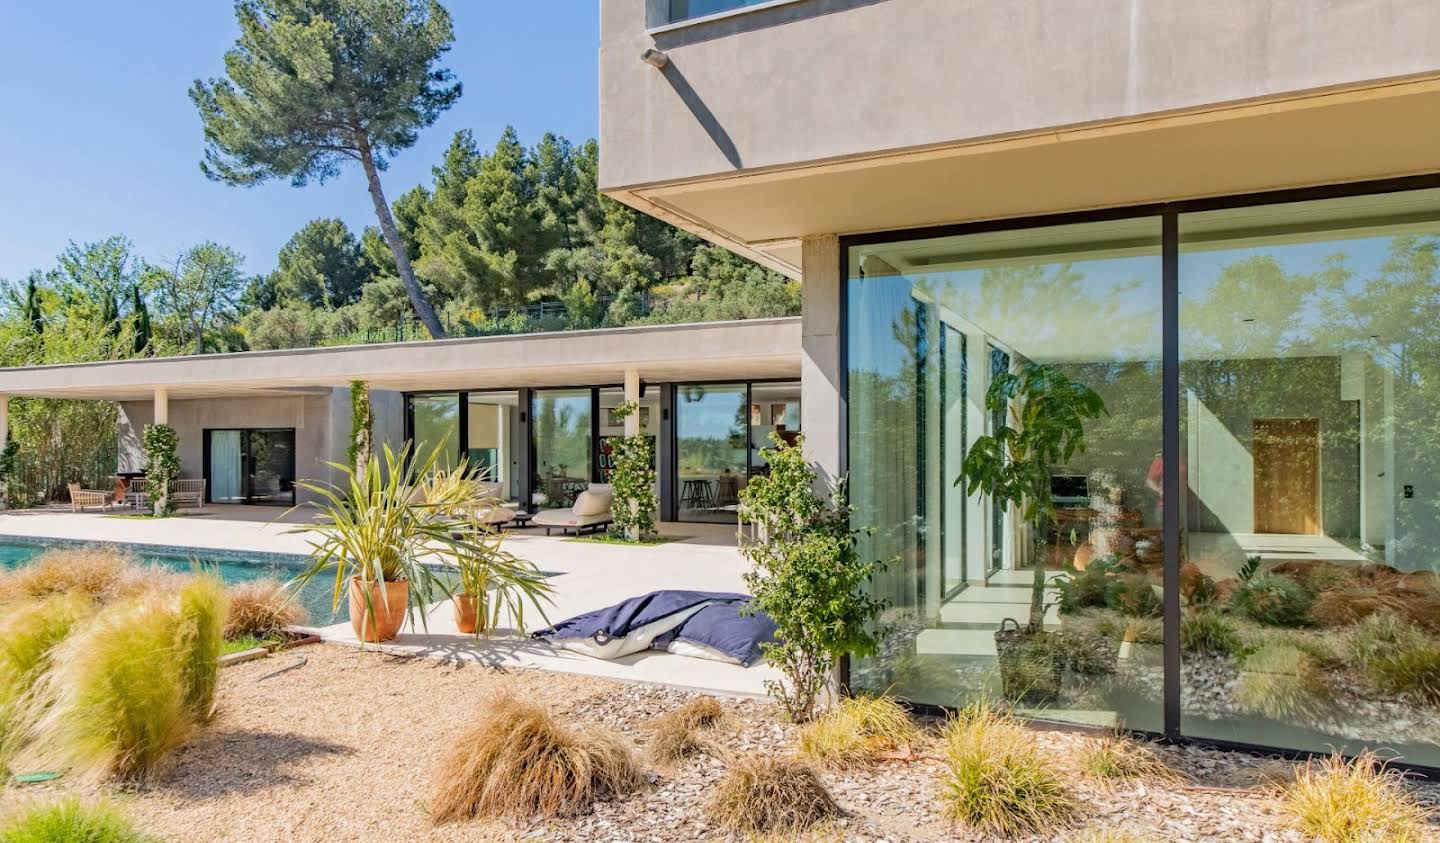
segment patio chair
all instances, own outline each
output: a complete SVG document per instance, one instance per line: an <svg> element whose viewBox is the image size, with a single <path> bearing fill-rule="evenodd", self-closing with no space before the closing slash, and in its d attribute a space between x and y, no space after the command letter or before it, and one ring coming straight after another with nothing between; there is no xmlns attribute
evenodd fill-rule
<svg viewBox="0 0 1440 843"><path fill-rule="evenodd" d="M135 477L128 480L122 503L126 506L138 510L143 510L149 507L148 486L149 482L147 478L141 477Z"/></svg>
<svg viewBox="0 0 1440 843"><path fill-rule="evenodd" d="M546 528L546 534L551 535L553 530L559 529L562 534L572 531L578 536L586 530L596 533L613 522L612 510L613 490L609 484L592 483L578 495L572 507L544 510L534 514L533 523Z"/></svg>
<svg viewBox="0 0 1440 843"><path fill-rule="evenodd" d="M79 483L68 483L67 487L73 511L82 511L91 506L99 507L103 511L107 511L113 502L113 491L83 489Z"/></svg>
<svg viewBox="0 0 1440 843"><path fill-rule="evenodd" d="M171 482L169 489L169 494L177 507L203 510L206 493L206 479L177 479Z"/></svg>

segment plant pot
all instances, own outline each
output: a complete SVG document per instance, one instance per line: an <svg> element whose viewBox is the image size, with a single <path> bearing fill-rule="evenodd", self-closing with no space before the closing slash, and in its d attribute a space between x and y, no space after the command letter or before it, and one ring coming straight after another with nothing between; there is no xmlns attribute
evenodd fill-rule
<svg viewBox="0 0 1440 843"><path fill-rule="evenodd" d="M487 616L480 601L476 596L468 594L456 594L452 601L455 622L459 632L466 634L482 633L486 631Z"/></svg>
<svg viewBox="0 0 1440 843"><path fill-rule="evenodd" d="M367 643L376 643L395 639L405 620L408 606L408 582L404 581L365 584L357 577L352 577L349 582L349 610L352 627L358 639ZM373 618L370 610L373 606Z"/></svg>
<svg viewBox="0 0 1440 843"><path fill-rule="evenodd" d="M1008 701L1036 706L1047 705L1059 699L1062 679L1062 665L1050 640L1051 633L1029 630L1008 617L994 635L1003 695Z"/></svg>

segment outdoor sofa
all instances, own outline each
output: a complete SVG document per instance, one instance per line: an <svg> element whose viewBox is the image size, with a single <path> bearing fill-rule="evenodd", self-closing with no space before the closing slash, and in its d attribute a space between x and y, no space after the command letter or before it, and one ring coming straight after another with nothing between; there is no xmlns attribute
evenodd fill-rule
<svg viewBox="0 0 1440 843"><path fill-rule="evenodd" d="M572 531L579 535L585 531L598 532L613 522L612 512L613 490L609 484L591 483L584 492L579 493L572 507L543 510L535 514L532 524L545 527L547 536L557 529L563 533Z"/></svg>
<svg viewBox="0 0 1440 843"><path fill-rule="evenodd" d="M109 509L114 502L114 491L108 491L83 489L79 483L67 483L72 511L82 511L91 506L99 507L102 511Z"/></svg>

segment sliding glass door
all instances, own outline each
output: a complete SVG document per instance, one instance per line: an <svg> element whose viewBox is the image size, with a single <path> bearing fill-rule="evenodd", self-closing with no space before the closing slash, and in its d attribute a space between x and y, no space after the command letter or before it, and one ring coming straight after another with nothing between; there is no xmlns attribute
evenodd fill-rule
<svg viewBox="0 0 1440 843"><path fill-rule="evenodd" d="M592 480L593 438L593 392L591 388L535 390L532 399L534 462L534 487L542 507L569 507Z"/></svg>
<svg viewBox="0 0 1440 843"><path fill-rule="evenodd" d="M295 504L296 455L294 429L226 429L205 431L205 471L209 501L213 503L290 506Z"/></svg>

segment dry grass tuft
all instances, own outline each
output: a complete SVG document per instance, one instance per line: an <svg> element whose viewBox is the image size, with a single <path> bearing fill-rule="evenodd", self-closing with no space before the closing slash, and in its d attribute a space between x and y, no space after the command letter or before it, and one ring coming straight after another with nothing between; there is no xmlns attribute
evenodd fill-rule
<svg viewBox="0 0 1440 843"><path fill-rule="evenodd" d="M661 766L671 766L705 749L708 744L706 734L724 722L727 716L719 701L712 697L704 696L691 699L678 709L668 713L657 719L652 736L646 747L647 756L652 763Z"/></svg>
<svg viewBox="0 0 1440 843"><path fill-rule="evenodd" d="M802 753L817 762L831 767L842 768L875 760L881 754L908 746L914 741L917 731L906 709L888 697L855 697L846 699L802 731L799 738L799 748Z"/></svg>
<svg viewBox="0 0 1440 843"><path fill-rule="evenodd" d="M224 638L231 639L250 636L263 638L277 634L285 627L305 623L309 616L302 604L293 600L280 583L272 579L261 579L230 586L227 590L229 606L224 629Z"/></svg>
<svg viewBox="0 0 1440 843"><path fill-rule="evenodd" d="M1150 746L1127 736L1115 735L1087 742L1077 753L1077 760L1082 770L1091 777L1105 782L1138 781L1161 783L1175 783L1185 780L1185 776L1165 762Z"/></svg>
<svg viewBox="0 0 1440 843"><path fill-rule="evenodd" d="M1295 781L1283 789L1283 807L1296 828L1309 837L1328 843L1416 843L1429 836L1428 824L1435 813L1419 805L1406 791L1401 774L1384 766L1375 756L1365 753L1351 762L1337 756L1308 762L1298 768Z"/></svg>
<svg viewBox="0 0 1440 843"><path fill-rule="evenodd" d="M1031 735L1009 714L992 706L974 705L962 711L946 725L943 736L943 810L948 816L984 833L1005 837L1049 834L1073 819L1079 813L1079 804L1062 782L1053 764L1039 753Z"/></svg>
<svg viewBox="0 0 1440 843"><path fill-rule="evenodd" d="M428 809L433 822L444 823L475 817L516 818L571 816L588 811L595 802L632 792L644 782L644 776L631 748L617 736L601 731L581 732L558 723L543 707L504 695L489 702L484 712L460 735L437 769Z"/></svg>
<svg viewBox="0 0 1440 843"><path fill-rule="evenodd" d="M135 564L129 555L112 546L57 547L47 551L28 564L0 575L0 604L73 592L83 593L100 602L108 602L126 590L134 573Z"/></svg>
<svg viewBox="0 0 1440 843"><path fill-rule="evenodd" d="M840 815L841 811L813 769L799 759L783 756L765 756L746 760L735 765L717 785L706 807L706 816L710 821L731 832L744 835L797 834Z"/></svg>

